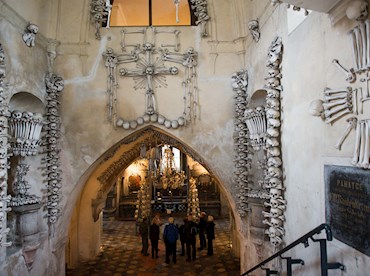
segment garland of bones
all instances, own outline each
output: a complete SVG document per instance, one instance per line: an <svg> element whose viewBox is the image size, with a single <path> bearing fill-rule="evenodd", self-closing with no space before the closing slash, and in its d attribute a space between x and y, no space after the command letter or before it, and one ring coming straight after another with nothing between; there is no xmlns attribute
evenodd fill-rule
<svg viewBox="0 0 370 276"><path fill-rule="evenodd" d="M282 56L282 43L280 37L276 37L269 48L267 64L268 69L265 77L266 83L265 88L267 92L266 103L266 109L262 106L251 109L247 108L248 101L246 92L248 83L247 76L247 72L243 70L233 74L232 79L232 86L236 93L234 127L236 132L234 136L235 141L236 155L234 160L236 168L235 173L235 181L239 189L237 203L238 212L241 216L245 216L247 212L248 202L248 198L254 197L266 200L264 205L270 208L269 212L263 212L265 220L262 222L270 227L264 232L269 236L271 243L275 248L280 245L282 241L282 237L285 233L283 226L284 217L283 212L286 207L286 201L283 197L282 168L282 164L280 146L280 93L282 90L280 83L281 76L280 67ZM252 146L256 151L264 147L267 151L267 162L261 162L260 166L265 170L265 178L259 183L263 190L254 190L249 187L248 178L248 173L251 163L249 146Z"/></svg>
<svg viewBox="0 0 370 276"><path fill-rule="evenodd" d="M103 55L105 59L105 66L107 70L108 120L115 126L121 127L125 129L134 129L138 126L148 122L157 123L163 125L167 128L177 128L181 126L185 126L187 122L195 120L197 116L198 102L197 74L196 70L197 62L197 54L192 47L189 47L185 53L178 53L179 49L179 31L159 31L154 28L146 28L139 31L132 31L122 30L122 35L121 46L122 54L117 54L109 47ZM156 87L167 87L165 75L177 75L179 70L176 66L166 67L165 62L180 64L185 70L184 79L182 83L184 91L183 97L184 101L184 106L183 115L174 121L166 118L158 112L154 90ZM121 77L133 77L135 84L134 89L146 89L146 106L144 114L134 120L129 121L122 118L117 118L117 104L118 72ZM175 45L160 45L166 48L155 47L154 43L147 41L147 33L148 29L152 29L154 38L158 33L172 33L175 37ZM143 34L143 44L127 45L125 40L129 34L136 34L138 33ZM136 69L125 68L121 65L136 63ZM127 54L127 47L134 47L131 52ZM174 52L167 50L174 47ZM158 57L154 61L154 54Z"/></svg>

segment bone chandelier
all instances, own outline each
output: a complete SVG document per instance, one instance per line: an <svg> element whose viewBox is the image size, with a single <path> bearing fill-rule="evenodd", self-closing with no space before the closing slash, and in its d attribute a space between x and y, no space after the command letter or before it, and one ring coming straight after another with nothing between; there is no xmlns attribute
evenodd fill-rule
<svg viewBox="0 0 370 276"><path fill-rule="evenodd" d="M161 168L156 168L156 162L155 157L149 161L149 180L153 185L155 187L159 189L167 189L174 190L180 188L184 184L185 176L185 171L176 171L174 157L172 150L169 146L164 146L164 157L160 160ZM160 148L156 148L156 151L160 150ZM158 158L158 154L154 154L157 156Z"/></svg>

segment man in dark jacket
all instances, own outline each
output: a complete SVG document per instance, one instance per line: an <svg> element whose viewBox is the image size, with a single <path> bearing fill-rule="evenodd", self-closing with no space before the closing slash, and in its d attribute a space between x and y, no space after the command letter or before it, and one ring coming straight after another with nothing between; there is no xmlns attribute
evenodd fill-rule
<svg viewBox="0 0 370 276"><path fill-rule="evenodd" d="M158 258L158 244L160 233L160 229L159 225L160 221L155 218L152 220L152 224L150 226L150 232L149 234L151 242L151 248L152 258Z"/></svg>
<svg viewBox="0 0 370 276"><path fill-rule="evenodd" d="M204 212L202 212L200 218L199 225L198 223L199 228L199 232L200 248L199 246L198 250L201 250L206 248L206 239L205 235L207 223L206 218L206 213Z"/></svg>
<svg viewBox="0 0 370 276"><path fill-rule="evenodd" d="M210 216L209 214L207 224L206 231L208 243L208 248L207 253L209 256L213 255L213 239L215 239L215 223L212 221L214 220L213 216Z"/></svg>
<svg viewBox="0 0 370 276"><path fill-rule="evenodd" d="M148 244L149 232L149 227L147 218L144 216L142 217L142 221L140 224L139 229L142 240L142 249L141 253L145 256L149 256L148 251L149 242Z"/></svg>
<svg viewBox="0 0 370 276"><path fill-rule="evenodd" d="M185 232L185 226L187 222L187 218L185 217L183 221L185 223L183 224L179 227L179 233L181 245L181 254L179 255L184 256L185 256L186 237Z"/></svg>
<svg viewBox="0 0 370 276"><path fill-rule="evenodd" d="M196 235L198 232L198 228L197 224L193 221L193 217L190 213L190 215L188 215L187 223L185 225L185 231L186 245L187 257L186 261L190 262L192 257L193 262L196 258Z"/></svg>
<svg viewBox="0 0 370 276"><path fill-rule="evenodd" d="M166 251L166 258L165 263L169 265L169 258L171 254L173 257L173 262L175 265L176 261L176 245L178 238L178 229L176 225L174 223L174 219L175 218L171 217L168 220L169 224L166 225L164 229L163 238L165 243Z"/></svg>

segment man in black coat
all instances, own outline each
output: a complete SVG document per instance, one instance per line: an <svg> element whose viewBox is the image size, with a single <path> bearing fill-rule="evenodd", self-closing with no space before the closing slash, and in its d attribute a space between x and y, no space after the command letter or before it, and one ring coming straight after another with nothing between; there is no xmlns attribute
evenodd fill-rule
<svg viewBox="0 0 370 276"><path fill-rule="evenodd" d="M192 260L194 261L196 258L196 235L198 232L198 228L197 224L193 221L193 217L190 213L188 216L187 222L185 225L185 229L186 249L187 257L186 261L190 262Z"/></svg>
<svg viewBox="0 0 370 276"><path fill-rule="evenodd" d="M139 229L142 240L142 249L141 251L142 255L146 256L150 255L148 253L149 241L148 243L149 235L149 228L148 221L145 215L142 217L142 221L140 224Z"/></svg>
<svg viewBox="0 0 370 276"><path fill-rule="evenodd" d="M200 218L199 225L198 223L199 228L199 232L200 248L199 246L198 250L202 250L206 248L206 239L205 235L207 223L206 218L206 213L204 212L202 212Z"/></svg>

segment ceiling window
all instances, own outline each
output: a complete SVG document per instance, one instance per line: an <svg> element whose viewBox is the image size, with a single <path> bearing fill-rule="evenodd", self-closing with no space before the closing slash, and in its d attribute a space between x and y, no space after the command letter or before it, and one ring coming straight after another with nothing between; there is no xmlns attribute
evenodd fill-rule
<svg viewBox="0 0 370 276"><path fill-rule="evenodd" d="M112 9L110 21L110 27L118 26L120 27L137 26L190 26L195 21L190 6L188 0L114 0L112 4Z"/></svg>

